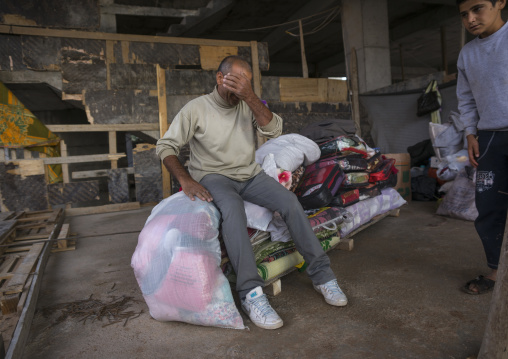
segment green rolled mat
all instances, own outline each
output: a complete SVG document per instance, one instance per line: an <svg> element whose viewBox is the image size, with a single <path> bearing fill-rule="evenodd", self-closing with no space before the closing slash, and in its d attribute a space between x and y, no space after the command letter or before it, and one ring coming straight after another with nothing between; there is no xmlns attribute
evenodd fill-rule
<svg viewBox="0 0 508 359"><path fill-rule="evenodd" d="M303 262L304 260L302 256L298 251L271 262L264 262L257 265L258 270L258 274L266 281L273 279L285 272L291 268ZM320 242L324 250L326 251L340 242L339 237L331 237Z"/></svg>

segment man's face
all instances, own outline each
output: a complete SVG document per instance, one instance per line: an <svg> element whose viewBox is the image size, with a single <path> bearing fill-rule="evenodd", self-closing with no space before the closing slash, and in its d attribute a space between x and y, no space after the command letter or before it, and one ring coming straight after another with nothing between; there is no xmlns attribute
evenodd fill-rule
<svg viewBox="0 0 508 359"><path fill-rule="evenodd" d="M498 0L494 6L493 6L491 2L487 0L468 0L459 5L460 16L461 16L464 26L470 33L481 38L489 36L501 28L504 23L500 15L500 10L506 5L506 0Z"/></svg>
<svg viewBox="0 0 508 359"><path fill-rule="evenodd" d="M235 93L223 87L223 81L224 77L228 74L223 74L219 71L217 74L217 81L219 94L224 98L229 105L234 106L238 105L240 100ZM234 74L245 77L252 81L252 73L246 69L240 64L234 62L229 73Z"/></svg>

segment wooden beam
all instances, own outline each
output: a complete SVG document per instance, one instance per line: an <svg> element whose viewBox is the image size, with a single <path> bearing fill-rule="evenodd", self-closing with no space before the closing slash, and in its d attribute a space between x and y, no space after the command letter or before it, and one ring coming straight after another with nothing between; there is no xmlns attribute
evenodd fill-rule
<svg viewBox="0 0 508 359"><path fill-rule="evenodd" d="M100 177L107 177L108 175L108 169L104 169L102 170L96 170L82 171L78 171L72 172L72 176L71 174L72 179L82 179ZM125 168L128 174L134 174L134 168L132 167L129 167Z"/></svg>
<svg viewBox="0 0 508 359"><path fill-rule="evenodd" d="M116 153L117 153L117 144L116 131L110 131L108 132L109 136L109 153L113 155ZM114 159L115 160L111 160L111 169L115 169L118 168L118 160Z"/></svg>
<svg viewBox="0 0 508 359"><path fill-rule="evenodd" d="M134 210L140 208L140 202L128 202L130 203L112 204L102 206L88 207L73 208L65 210L65 216L72 216L85 215L106 213L113 212L128 210Z"/></svg>
<svg viewBox="0 0 508 359"><path fill-rule="evenodd" d="M300 44L301 54L302 68L303 78L309 78L305 51L304 38L302 21L300 19L298 22L299 26Z"/></svg>
<svg viewBox="0 0 508 359"><path fill-rule="evenodd" d="M356 49L353 47L351 50L351 71L350 78L352 90L352 96L351 100L352 104L352 111L353 117L355 124L356 129L356 133L360 138L361 136L360 109L359 108L359 86L358 71L358 67Z"/></svg>
<svg viewBox="0 0 508 359"><path fill-rule="evenodd" d="M200 13L198 10L178 9L171 8L151 7L139 6L121 5L115 4L113 5L101 6L101 14L128 15L142 16L161 17L177 17L196 16Z"/></svg>
<svg viewBox="0 0 508 359"><path fill-rule="evenodd" d="M258 50L257 41L251 41L251 59L253 75L253 88L256 95L260 98L262 97L261 76L259 66L259 57ZM258 132L256 132L257 144L258 148L268 140Z"/></svg>
<svg viewBox="0 0 508 359"><path fill-rule="evenodd" d="M48 157L41 159L45 165L56 164L76 163L91 162L99 162L104 161L119 160L117 159L127 156L123 153L119 153L115 154L107 154L85 155L78 156L58 157ZM17 165L26 161L34 161L32 160L15 160L11 161L7 161L6 163L12 162Z"/></svg>
<svg viewBox="0 0 508 359"><path fill-rule="evenodd" d="M62 164L63 182L65 183L69 183L69 171L68 164ZM60 147L61 157L67 157L67 147L64 140L61 140L60 143Z"/></svg>
<svg viewBox="0 0 508 359"><path fill-rule="evenodd" d="M141 42L174 44L195 45L224 46L250 46L250 42L246 41L237 41L189 38L139 35L108 33L85 31L52 29L37 27L26 27L6 25L0 25L0 33L12 35L24 35L50 37L71 38L88 39L101 40L122 41Z"/></svg>
<svg viewBox="0 0 508 359"><path fill-rule="evenodd" d="M106 124L84 125L45 125L50 131L58 133L67 132L106 132L115 131L120 132L143 131L152 131L159 130L159 125L156 123L141 123L137 124Z"/></svg>
<svg viewBox="0 0 508 359"><path fill-rule="evenodd" d="M2 293L6 295L10 294L21 293L30 273L43 249L45 244L43 243L38 243L33 245L27 255L23 260L21 264L15 271L12 277L2 288Z"/></svg>
<svg viewBox="0 0 508 359"><path fill-rule="evenodd" d="M169 126L168 124L167 107L166 87L166 83L165 70L158 64L156 65L157 75L158 103L159 107L159 120L160 138L162 138L167 131ZM162 185L162 194L163 198L171 197L171 177L169 172L161 161Z"/></svg>

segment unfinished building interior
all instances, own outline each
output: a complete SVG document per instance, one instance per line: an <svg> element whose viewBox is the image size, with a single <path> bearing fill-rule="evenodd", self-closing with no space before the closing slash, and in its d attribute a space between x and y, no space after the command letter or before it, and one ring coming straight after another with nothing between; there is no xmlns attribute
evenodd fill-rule
<svg viewBox="0 0 508 359"><path fill-rule="evenodd" d="M458 290L462 283L486 269L480 243L471 218L436 210L446 198L438 187L454 181L436 176L446 156L462 151L465 143L436 145L434 126L450 126L457 111L457 61L461 48L475 37L463 28L455 0L110 0L24 1L4 0L0 2L0 208L1 335L0 358L205 358L243 358L272 356L282 358L464 358L507 346L506 283L492 295L468 296ZM265 228L251 232L255 254L264 242L265 255L257 265L273 306L288 319L275 336L254 326L244 314L240 315L248 331L195 325L195 319L157 321L133 273L130 260L152 209L181 190L181 184L169 174L156 153L157 142L168 130L173 119L188 102L213 91L220 62L228 55L240 56L252 66L252 89L268 108L283 119L282 135L305 136L321 147L320 137L358 136L362 150L372 150L391 166L387 173L393 182L378 192L365 194L349 204L343 194L339 206L353 217L369 199L368 216L353 224L338 222L318 236L350 301L345 310L323 307L301 267L303 259L293 247L278 247L267 255L270 232ZM434 80L439 92L439 109L417 116L418 99ZM430 197L423 198L411 183L422 171L434 187ZM190 146L184 146L177 158L186 167L190 161ZM227 269L227 253L222 255L220 275L234 281ZM434 153L415 158L415 146L424 145ZM490 306L502 309L493 328ZM264 137L256 137L257 149L268 143ZM241 302L231 286L234 303ZM501 10L505 20L508 9Z"/></svg>

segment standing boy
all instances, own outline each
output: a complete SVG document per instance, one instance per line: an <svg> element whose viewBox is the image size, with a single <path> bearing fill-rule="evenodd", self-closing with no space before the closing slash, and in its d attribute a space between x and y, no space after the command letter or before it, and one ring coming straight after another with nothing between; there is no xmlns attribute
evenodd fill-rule
<svg viewBox="0 0 508 359"><path fill-rule="evenodd" d="M347 298L339 287L328 258L315 235L305 214L295 195L266 174L255 161L254 130L269 138L278 137L282 131L282 119L268 109L254 93L251 86L252 72L250 65L239 56L229 56L222 61L216 75L216 86L212 93L190 101L176 116L165 135L157 142L157 153L166 167L180 183L185 194L192 200L213 201L221 213L222 223L222 234L228 254L237 276L236 288L242 301L242 307L256 326L268 329L277 329L283 325L283 321L272 308L262 290L264 282L258 273L254 255L247 231L247 224L244 206L244 200L254 203L280 213L285 220L296 247L308 264L307 270L316 290L324 296L327 303L337 306L347 305ZM181 146L190 143L191 155L187 172L177 159Z"/></svg>
<svg viewBox="0 0 508 359"><path fill-rule="evenodd" d="M496 279L508 208L508 47L508 27L500 14L506 4L506 0L456 0L465 29L477 37L465 45L460 54L457 65L458 69L457 94L459 104L460 120L467 137L470 164L477 168L476 183L476 204L479 214L474 223L483 244L490 273L485 276L480 276L468 282L462 289L469 294L483 294L493 289Z"/></svg>

